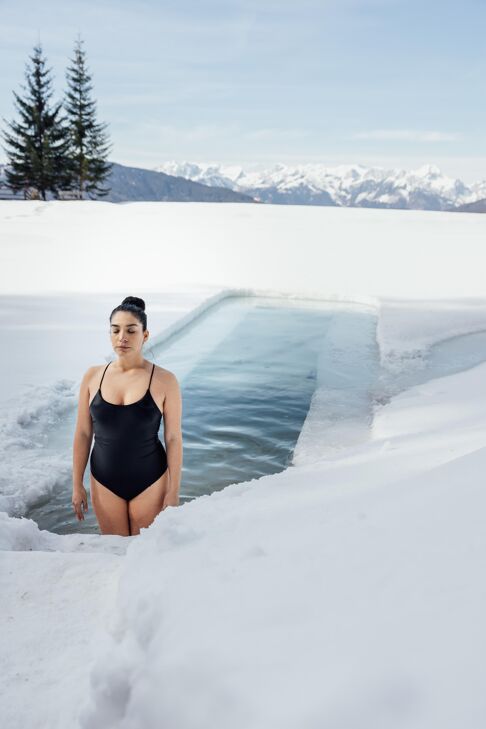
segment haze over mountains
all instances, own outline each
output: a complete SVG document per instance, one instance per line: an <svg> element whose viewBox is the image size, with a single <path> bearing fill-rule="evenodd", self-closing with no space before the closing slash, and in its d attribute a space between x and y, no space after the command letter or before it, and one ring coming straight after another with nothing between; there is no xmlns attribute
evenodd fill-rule
<svg viewBox="0 0 486 729"><path fill-rule="evenodd" d="M293 204L351 206L385 208L448 210L468 207L486 199L486 180L469 185L457 178L447 177L436 165L425 165L415 170L389 169L359 165L343 165L328 167L322 164L306 164L294 166L279 164L267 169L256 171L247 171L241 166L213 164L202 164L170 161L158 166L157 170L196 181L245 193L263 202Z"/></svg>
<svg viewBox="0 0 486 729"><path fill-rule="evenodd" d="M469 185L457 178L447 177L436 165L425 165L414 170L388 169L359 165L342 165L330 167L320 164L308 164L293 166L278 164L270 168L253 171L237 165L169 161L152 170L113 163L112 171L107 183L111 190L110 194L102 199L109 202L155 201L255 202L280 204L457 211L486 212L486 179ZM0 199L23 198L22 194L14 195L6 188L4 176L5 165L0 165Z"/></svg>

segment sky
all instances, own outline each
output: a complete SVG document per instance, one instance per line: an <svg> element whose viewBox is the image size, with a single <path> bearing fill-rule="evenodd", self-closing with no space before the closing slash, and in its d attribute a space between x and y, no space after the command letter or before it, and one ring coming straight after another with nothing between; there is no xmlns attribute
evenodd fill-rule
<svg viewBox="0 0 486 729"><path fill-rule="evenodd" d="M61 100L65 87L65 74L78 34L83 40L97 104L98 121L107 122L112 146L110 161L152 169L170 160L240 164L248 169L283 164L320 163L326 165L355 164L412 170L424 164L436 164L445 174L471 182L486 179L486 4L481 0L330 0L82 0L12 3L0 0L0 129L6 130L5 120L17 118L12 91L22 92L26 63L39 39L53 75L54 101ZM6 162L5 151L0 149L0 160Z"/></svg>

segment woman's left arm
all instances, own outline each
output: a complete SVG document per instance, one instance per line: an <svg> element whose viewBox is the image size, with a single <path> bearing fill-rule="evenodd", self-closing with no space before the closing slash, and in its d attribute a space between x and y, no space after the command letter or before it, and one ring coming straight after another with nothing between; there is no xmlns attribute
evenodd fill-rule
<svg viewBox="0 0 486 729"><path fill-rule="evenodd" d="M164 402L164 438L167 456L169 476L169 484L164 499L162 510L167 506L179 506L179 495L183 457L183 449L181 423L182 413L182 398L179 384L175 375L170 372L166 386L166 394Z"/></svg>

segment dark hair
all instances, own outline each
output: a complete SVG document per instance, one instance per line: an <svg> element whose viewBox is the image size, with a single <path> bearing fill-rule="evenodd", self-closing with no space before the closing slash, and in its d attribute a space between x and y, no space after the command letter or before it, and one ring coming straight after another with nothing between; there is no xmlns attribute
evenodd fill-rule
<svg viewBox="0 0 486 729"><path fill-rule="evenodd" d="M126 311L132 313L142 324L143 331L146 331L147 327L147 317L145 311L145 303L143 299L136 297L128 296L112 311L109 319L110 323L114 314L119 311Z"/></svg>

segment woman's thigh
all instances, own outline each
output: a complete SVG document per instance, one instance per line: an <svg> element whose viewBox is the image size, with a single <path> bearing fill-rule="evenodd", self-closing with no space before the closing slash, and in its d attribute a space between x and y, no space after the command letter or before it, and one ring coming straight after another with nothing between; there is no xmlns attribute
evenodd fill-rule
<svg viewBox="0 0 486 729"><path fill-rule="evenodd" d="M130 526L127 501L120 497L98 482L91 473L91 497L92 503L102 534L116 534L122 536L130 536Z"/></svg>
<svg viewBox="0 0 486 729"><path fill-rule="evenodd" d="M168 468L163 475L154 483L128 502L128 510L131 534L139 534L141 528L147 528L153 521L162 509L164 497L167 489L169 478Z"/></svg>

